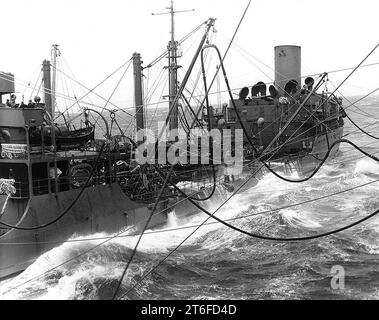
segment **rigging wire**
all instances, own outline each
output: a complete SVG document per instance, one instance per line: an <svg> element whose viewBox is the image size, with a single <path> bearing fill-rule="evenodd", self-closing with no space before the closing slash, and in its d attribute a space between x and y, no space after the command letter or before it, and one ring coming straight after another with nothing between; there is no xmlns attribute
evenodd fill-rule
<svg viewBox="0 0 379 320"><path fill-rule="evenodd" d="M251 4L251 0L249 0L249 1L243 14L237 26L225 52L224 55L221 60L221 63L217 69L209 86L209 90L213 85L217 77L218 73L220 70L221 66L225 60L226 57L233 43L241 25L244 19ZM201 111L202 107L204 104L206 97L202 100L202 102L199 109L197 113L197 117ZM191 123L191 128L192 128L195 122L194 120L192 124Z"/></svg>
<svg viewBox="0 0 379 320"><path fill-rule="evenodd" d="M25 86L23 91L22 94L22 102L25 102L24 98L27 90L30 89L30 85L32 84L33 79L29 79L31 80L29 81L28 81L26 86ZM40 71L38 78L36 80L35 85L33 89L34 92L35 88L35 87L42 72L41 68ZM39 68L40 67L36 68L33 72L31 77L29 78L32 78L35 73L37 73L37 71ZM0 72L1 75L3 73L1 72Z"/></svg>
<svg viewBox="0 0 379 320"><path fill-rule="evenodd" d="M157 119L157 112L159 108L158 107L159 103L157 103L155 107L155 110L153 115L152 116L150 120L150 124L149 127L152 127L152 125ZM161 93L161 97L162 96L166 88L165 88L168 82L168 78L167 77L164 81Z"/></svg>
<svg viewBox="0 0 379 320"><path fill-rule="evenodd" d="M193 35L195 33L199 30L202 29L200 28L206 24L207 24L208 20L206 20L206 21L202 23L197 27L190 32L179 41L178 44L180 45ZM166 57L167 53L167 50L164 51L164 52L150 63L148 64L146 68L150 68L152 67L161 60Z"/></svg>
<svg viewBox="0 0 379 320"><path fill-rule="evenodd" d="M366 124L362 126L359 127L362 129L362 128L365 129L371 127L375 125L377 125L369 130L377 129L378 127L378 123L376 120L375 122ZM346 132L348 133L344 134L343 138L347 136L356 134L357 133L362 131L359 129L355 129L355 130L350 131L352 132Z"/></svg>
<svg viewBox="0 0 379 320"><path fill-rule="evenodd" d="M353 125L360 131L366 135L376 140L379 140L379 137L377 137L371 134L364 130L359 126L356 123L345 111L346 116ZM378 91L379 91L379 88L377 88L375 89L362 98L362 100ZM350 103L351 103L345 96L344 98ZM358 102L356 102L352 105L354 105ZM341 94L340 91L339 94ZM331 84L333 85L332 82Z"/></svg>
<svg viewBox="0 0 379 320"><path fill-rule="evenodd" d="M328 117L308 129L294 137L289 137L284 143L280 145L275 149L274 148L272 152L276 151L278 149L282 148L282 146L286 146L284 145L291 143L300 142L303 140L295 140L299 137L303 135L313 129L317 127L318 125L330 120L334 118L332 117ZM368 97L368 95L366 96L361 98L357 100L353 103L346 107L344 107L344 110L346 110L350 108L355 104L359 102ZM309 117L306 121L307 121L311 118ZM352 132L356 132L358 130L356 130ZM295 131L293 135L296 133Z"/></svg>
<svg viewBox="0 0 379 320"><path fill-rule="evenodd" d="M33 94L36 89L37 85L38 84L42 74L42 70L40 70L40 72L36 80L30 95L29 100L32 100ZM27 89L26 87L25 90Z"/></svg>
<svg viewBox="0 0 379 320"><path fill-rule="evenodd" d="M274 237L266 236L249 232L236 227L217 217L198 204L194 200L189 199L189 201L199 209L210 217L221 223L229 228L251 237L263 240L274 241L286 242L303 241L312 240L329 236L352 228L374 217L379 214L379 209L375 211L371 214L361 219L346 226L326 232L320 234L302 237L283 238L279 237ZM347 143L349 144L368 157L377 162L379 162L379 159L373 155L368 153L353 143L347 140L342 140L337 143ZM169 182L180 194L185 194L182 190L169 180ZM337 142L329 148L328 154L333 149ZM158 172L162 177L162 171L157 167L155 167Z"/></svg>
<svg viewBox="0 0 379 320"><path fill-rule="evenodd" d="M190 103L196 91L199 97L199 93L200 91L200 95L203 96L203 88L199 90L198 88L198 84L200 80L200 78L202 74L201 68L199 68L199 70L194 81L191 81L191 79L189 79L190 83L192 85L192 89L191 93L188 88L184 89L188 92L190 92L190 97L188 100L189 102ZM214 32L210 34L207 41L211 43L214 43L216 37ZM208 60L208 56L209 52L207 52L205 58L205 60ZM209 60L213 59L212 58L212 52L210 58Z"/></svg>
<svg viewBox="0 0 379 320"><path fill-rule="evenodd" d="M366 135L376 140L379 140L379 137L373 135L369 133L356 124L354 120L346 113L346 116L353 125L360 131Z"/></svg>
<svg viewBox="0 0 379 320"><path fill-rule="evenodd" d="M64 95L68 96L70 95L68 89L66 79L62 74L59 74L60 78L60 82L62 86L62 89L61 89ZM56 108L59 113L63 113L59 110L59 105L57 101L56 106ZM67 99L64 99L64 102L66 109L68 108ZM59 83L57 80L56 86L55 90L59 90ZM59 60L57 60L57 66L58 64L61 69L61 61ZM67 114L69 115L68 111ZM58 79L58 76L57 77Z"/></svg>
<svg viewBox="0 0 379 320"><path fill-rule="evenodd" d="M275 72L274 68L269 65L256 57L246 50L240 45L235 42L233 44L234 47L237 47L247 55L248 55L260 63L271 71ZM327 71L326 73L330 74L343 72L352 70L357 67L353 66L355 67L344 68ZM265 83L266 85L273 84L274 84L274 78L270 77L249 59L245 56L246 59L272 81L273 82ZM359 67L361 68L375 66L379 65L379 62L373 62L375 63L363 64ZM317 76L321 74L321 71L320 73L308 74L300 77L302 78L313 77ZM221 33L222 36L228 41L228 37ZM288 80L292 80L289 78L285 78L282 80ZM234 89L234 90L243 89L241 88L236 88L238 89ZM283 75L279 73L279 75Z"/></svg>
<svg viewBox="0 0 379 320"><path fill-rule="evenodd" d="M27 82L23 80L12 80L12 81L8 78L5 77L0 74L0 79L5 80L12 83L20 85L23 87L29 87L28 82ZM57 92L56 91L56 96L59 97L65 97L64 94ZM42 89L42 93L51 93L51 90L48 90ZM37 94L41 91L41 85L43 81L43 79L41 79L41 82L40 87ZM69 98L73 99L74 98L68 97L65 98Z"/></svg>
<svg viewBox="0 0 379 320"><path fill-rule="evenodd" d="M63 54L61 52L60 60L62 61L69 71L72 77L76 80L78 80L78 79L72 70L70 66L66 60ZM70 81L70 84L73 95L74 98L80 108L80 112L84 110L83 109L79 104L79 102L77 99L72 81ZM92 106L94 105L93 101L89 95L88 97L89 102ZM79 88L83 94L86 94L86 91L82 88L84 87L79 86Z"/></svg>
<svg viewBox="0 0 379 320"><path fill-rule="evenodd" d="M132 60L132 58L130 58L130 59L119 67L99 83L94 87L91 89L82 84L66 73L56 68L55 67L56 71L60 72L71 80L87 90L89 91L84 95L78 99L75 100L80 101L85 98L85 97L91 93L92 93L98 97L106 102L108 100L107 99L98 94L93 90L97 89L100 86L110 78L116 73L123 68L128 64L131 64ZM130 116L134 118L135 116L126 111L125 109L121 108L113 103L109 102L111 105L119 110L124 112ZM70 106L69 109L73 107L78 103L76 102ZM60 117L58 115L55 120Z"/></svg>
<svg viewBox="0 0 379 320"><path fill-rule="evenodd" d="M111 94L107 100L100 113L98 116L97 120L95 121L95 125L97 124L100 119L101 116L104 111L109 103L110 103L110 101L113 97L115 93L119 87L129 69L131 65L132 64L129 64L124 71L121 77L113 90Z"/></svg>
<svg viewBox="0 0 379 320"><path fill-rule="evenodd" d="M165 70L163 67L160 72L153 82L152 87L149 91L145 91L148 92L152 92L146 96L146 101L145 105L148 105L156 91L160 86L162 84L161 80L162 81L165 71Z"/></svg>
<svg viewBox="0 0 379 320"><path fill-rule="evenodd" d="M77 97L66 97L60 93L56 92L56 96L62 98L62 97L70 100L75 101L75 104L78 104L79 100ZM103 108L99 105L94 104L96 103L91 102L91 98L89 102L80 100L82 102L81 103L94 107L99 108ZM146 105L146 107L153 105L157 105L166 103L166 101L164 100L158 100L160 101L152 102ZM133 107L118 107L118 110L122 111L127 110L133 110L135 109L134 105ZM209 92L209 95L211 95L228 92L227 90L224 90L220 92ZM14 83L17 83L22 86L24 87L27 86L21 82L23 81L14 81ZM375 64L365 65L363 65L359 68L361 68L374 65L379 65L379 62ZM193 96L192 98L196 99L204 97L202 96L204 95L199 95L197 96ZM43 94L46 90L42 89L41 91L41 82L38 92L42 91ZM239 88L233 88L232 91L237 91L243 88L241 87ZM340 71L350 70L354 69L352 68L347 68ZM9 80L5 78L3 78L0 73L0 79L2 79ZM326 72L330 74L330 71ZM316 76L320 74L318 74L313 75ZM88 91L86 94L88 95ZM106 100L105 97L104 100ZM303 76L306 77L308 76Z"/></svg>
<svg viewBox="0 0 379 320"><path fill-rule="evenodd" d="M378 214L379 210L378 210L366 217L348 225L344 227L321 234L306 237L288 238L270 237L262 235L247 232L247 231L238 228L227 223L228 220L223 220L216 217L215 214L236 194L240 191L259 170L263 168L263 165L254 173L225 201L212 213L211 213L192 200L189 200L190 202L203 212L207 214L208 216L204 221L173 249L148 272L135 284L123 295L119 298L122 299L127 295L139 285L161 265L174 253L191 237L212 218L218 222L234 230L246 235L259 239L269 241L287 242L302 241L307 241L332 235L350 229L363 222L372 218ZM364 154L366 153L362 150L359 150ZM277 211L275 209L269 212L273 212Z"/></svg>

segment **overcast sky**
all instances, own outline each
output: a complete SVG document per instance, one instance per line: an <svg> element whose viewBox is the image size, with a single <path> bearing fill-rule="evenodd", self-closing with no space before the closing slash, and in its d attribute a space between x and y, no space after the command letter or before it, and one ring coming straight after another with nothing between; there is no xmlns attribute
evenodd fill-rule
<svg viewBox="0 0 379 320"><path fill-rule="evenodd" d="M89 88L95 85L129 58L135 50L141 53L145 62L149 62L165 49L169 38L170 16L152 16L151 12L162 12L171 4L168 0L4 0L1 4L2 32L2 49L0 53L0 70L14 73L17 80L31 81L37 78L42 60L49 58L51 45L55 43L60 44L63 57L79 80ZM375 0L313 0L253 0L246 17L234 42L252 56L273 67L274 46L282 44L302 45L302 75L356 66L379 41L379 2ZM216 43L224 50L236 27L249 0L195 0L191 1L175 0L176 10L193 9L197 11L177 15L176 22L178 39L211 16L217 19ZM272 70L260 64L250 56L250 60L260 67L268 76L262 73L236 50L232 49L226 60L227 69L232 87L237 88L244 85L251 85L260 80L267 81L274 75ZM379 66L363 69L350 79L342 92L349 95L363 94L379 86ZM132 95L131 69L114 98L118 103L129 104ZM103 95L108 96L113 85L119 80L118 76L98 91ZM333 74L329 77L335 85L348 73ZM186 66L191 51L184 46L182 66ZM369 58L368 63L379 62L379 50ZM195 45L200 34L189 43ZM18 91L22 93L25 89L17 84Z"/></svg>

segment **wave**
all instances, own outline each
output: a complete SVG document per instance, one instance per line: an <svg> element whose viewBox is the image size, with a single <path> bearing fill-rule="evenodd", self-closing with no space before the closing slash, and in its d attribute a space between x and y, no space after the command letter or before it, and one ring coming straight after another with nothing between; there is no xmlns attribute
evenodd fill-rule
<svg viewBox="0 0 379 320"><path fill-rule="evenodd" d="M379 250L378 236L379 220L375 219L355 229L329 238L295 244L275 243L249 238L218 223L202 227L171 257L128 298L150 298L229 298L293 298L317 296L317 290L309 285L319 288L328 285L330 263L342 263L351 264L357 259L370 256L375 264L367 266L368 270L374 268ZM230 199L217 213L217 218L232 219L230 223L251 232L274 236L296 236L325 231L354 221L373 210L379 203L375 200L378 186L374 184L329 198L299 206L278 210L280 207L310 200L372 181L379 178L379 164L369 159L362 159L346 165L337 159L336 163L331 162L322 168L315 178L303 184L294 184L283 181L271 174L266 174L255 187ZM71 237L79 242L67 242L45 253L21 274L14 278L1 283L0 299L109 299L117 286L118 281L138 239L138 235L127 234L123 237L113 239L101 245L104 240L93 241L92 238L115 236L102 233L81 237ZM201 213L182 220L178 218L173 210L169 215L168 224L158 234L149 229L143 237L134 260L127 273L122 288L124 292L138 281L194 230L197 225L204 222L207 216ZM213 213L221 204L219 200L208 203L207 209ZM241 285L255 288L250 294L248 290L241 294ZM323 288L323 296L331 295L330 288ZM255 215L266 210L276 210L267 214ZM367 296L375 296L376 292L370 291ZM247 215L252 215L248 218L233 220ZM188 227L179 232L178 227ZM290 178L299 178L295 173Z"/></svg>
<svg viewBox="0 0 379 320"><path fill-rule="evenodd" d="M371 159L365 158L360 160L359 160L356 165L354 172L356 174L362 174L379 177L379 163Z"/></svg>

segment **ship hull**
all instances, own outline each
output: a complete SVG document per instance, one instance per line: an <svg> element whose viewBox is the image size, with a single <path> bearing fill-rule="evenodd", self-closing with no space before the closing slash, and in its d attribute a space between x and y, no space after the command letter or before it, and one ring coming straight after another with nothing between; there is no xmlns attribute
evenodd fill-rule
<svg viewBox="0 0 379 320"><path fill-rule="evenodd" d="M41 255L51 249L58 246L74 236L86 236L100 233L115 234L129 227L133 227L133 231L137 234L141 231L151 213L153 206L135 202L126 196L118 184L103 185L86 188L83 194L75 204L62 219L47 227L31 231L11 229L2 232L0 239L0 279L8 277L24 270ZM1 220L7 224L25 227L42 225L54 220L74 201L80 190L71 190L64 192L35 196L30 199L9 199L5 207L5 212ZM215 192L211 199L200 203L200 205L211 212L220 205L220 201L224 200L236 191L242 192L256 185L259 181L258 177L264 174L257 170L258 166L253 166L246 172L234 177L227 185L223 183L224 170L220 171ZM160 202L149 224L149 229L163 227L168 223L168 213L174 211L176 218L183 221L201 211L192 202L185 198L180 197ZM188 195L196 193L199 199L207 197L214 185L210 181L207 186L200 189L201 184L191 183L182 189ZM0 207L3 207L7 196L0 196ZM254 176L250 177L251 172Z"/></svg>
<svg viewBox="0 0 379 320"><path fill-rule="evenodd" d="M151 214L152 206L135 202L126 196L119 185L115 183L110 185L99 185L87 188L77 202L62 219L48 227L30 231L11 229L3 233L0 237L0 279L25 270L37 258L45 252L63 243L73 236L85 236L101 232L113 234L127 227L134 227L137 234ZM13 225L18 224L23 227L42 225L57 218L78 196L79 190L72 190L55 194L48 194L21 200L17 199L9 199L5 206L6 196L0 196L0 206L5 208L1 221ZM221 169L218 173L217 188L212 198L199 204L210 212L219 207L221 202L226 199L233 193L242 193L257 185L261 177L265 174L265 170L260 162L256 161L239 176ZM315 136L312 152L304 156L291 159L292 168L303 174L314 170L328 151L328 146L341 139L343 134L343 127L334 130L328 134L328 138L324 135ZM184 219L201 211L187 199L174 198L159 203L150 223L149 228L164 226L168 220L167 216L174 208L177 218ZM188 195L199 191L201 185L191 183L182 189ZM200 199L206 197L213 187L211 182L204 188L197 194ZM336 156L340 147L336 146L330 156ZM222 179L227 174L231 179L227 182Z"/></svg>
<svg viewBox="0 0 379 320"><path fill-rule="evenodd" d="M279 161L273 161L278 162L284 167L284 171L288 174L295 172L304 177L309 175L311 173L318 167L320 163L325 157L328 151L330 146L336 142L342 139L343 135L343 127L339 127L329 131L328 135L324 134L321 134L314 137L312 145L312 149L302 154L291 156L281 157ZM340 145L336 144L330 152L328 159L336 157L339 152Z"/></svg>
<svg viewBox="0 0 379 320"><path fill-rule="evenodd" d="M338 128L330 131L327 136L326 134L316 136L313 143L313 148L311 153L299 158L298 166L297 171L301 173L302 175L306 175L315 170L315 168L319 165L321 160L323 160L329 150L329 146L342 139L343 135L343 126ZM339 151L339 144L337 144L331 151L328 158L329 159L336 157Z"/></svg>
<svg viewBox="0 0 379 320"><path fill-rule="evenodd" d="M0 236L0 279L23 270L35 260L40 255L66 241L74 235L84 236L100 232L112 234L128 226L138 226L148 218L151 208L132 201L125 195L117 184L104 185L87 188L77 202L67 214L57 222L47 227L31 231L10 229ZM79 190L73 190L65 192L36 196L25 200L9 199L6 206L2 221L11 225L19 224L20 227L26 227L42 225L57 218L77 197ZM153 216L151 225L166 223L167 215L164 211ZM2 196L0 205L3 207L6 197Z"/></svg>

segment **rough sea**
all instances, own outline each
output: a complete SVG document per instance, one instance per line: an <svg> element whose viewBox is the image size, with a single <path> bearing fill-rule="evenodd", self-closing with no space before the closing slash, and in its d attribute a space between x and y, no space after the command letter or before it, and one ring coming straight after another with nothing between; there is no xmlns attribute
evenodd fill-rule
<svg viewBox="0 0 379 320"><path fill-rule="evenodd" d="M184 221L179 220L173 211L164 232L155 233L150 230L144 235L118 294L128 299L379 299L379 216L351 229L335 235L315 240L285 243L259 240L248 237L219 224L212 224L201 228L151 274L143 277L195 229L190 227L205 221L206 216L200 213ZM379 164L365 157L348 145L341 145L339 154L328 162L314 178L303 184L286 183L270 174L265 175L254 188L232 198L216 215L224 220L248 216L229 223L252 232L279 237L296 237L318 234L345 226L370 214L379 208ZM17 276L0 283L0 299L111 299L120 277L139 236L129 236L117 238L100 245L104 240L91 240L90 238L107 237L112 235L102 233L85 237L71 237L76 242L67 242L42 255L27 269ZM361 126L367 126L366 130L379 137L379 97L373 97L358 104L360 110L352 106L346 111ZM350 133L347 137L370 153L379 155L379 142L357 131L349 121L345 118L345 134ZM298 206L287 206L355 188L356 189ZM333 286L336 268L343 271L343 281L339 278L338 287ZM189 228L177 230L178 226Z"/></svg>

